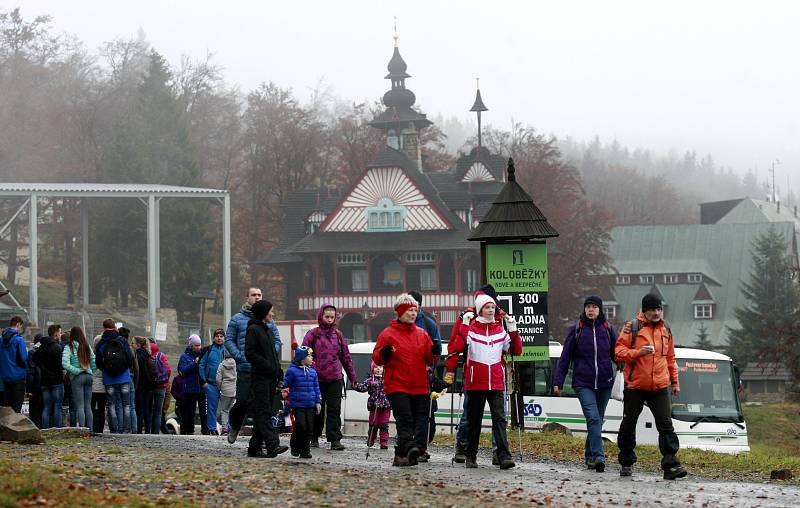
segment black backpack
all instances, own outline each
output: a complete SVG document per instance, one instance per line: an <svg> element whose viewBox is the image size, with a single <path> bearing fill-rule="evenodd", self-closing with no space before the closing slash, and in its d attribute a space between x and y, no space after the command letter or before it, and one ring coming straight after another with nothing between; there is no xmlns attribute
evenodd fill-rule
<svg viewBox="0 0 800 508"><path fill-rule="evenodd" d="M117 376L121 374L129 368L128 359L120 339L119 338L110 340L107 342L103 351L103 357L102 368L103 372L111 376Z"/></svg>

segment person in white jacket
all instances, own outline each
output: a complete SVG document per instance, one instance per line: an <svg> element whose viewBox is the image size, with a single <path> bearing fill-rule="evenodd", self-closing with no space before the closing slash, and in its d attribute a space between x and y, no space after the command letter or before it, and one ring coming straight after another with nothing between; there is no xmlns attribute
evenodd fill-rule
<svg viewBox="0 0 800 508"><path fill-rule="evenodd" d="M217 386L220 391L220 399L218 404L216 417L218 422L222 425L222 435L228 434L229 426L229 413L236 400L236 387L237 377L236 364L234 359L226 349L223 355L223 360L218 367L216 375L216 382Z"/></svg>

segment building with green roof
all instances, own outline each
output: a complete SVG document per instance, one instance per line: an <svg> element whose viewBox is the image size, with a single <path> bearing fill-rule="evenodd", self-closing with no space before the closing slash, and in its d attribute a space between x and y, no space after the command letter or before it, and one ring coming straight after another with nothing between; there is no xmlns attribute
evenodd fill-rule
<svg viewBox="0 0 800 508"><path fill-rule="evenodd" d="M614 228L611 232L612 240L610 254L613 261L613 273L607 275L611 291L604 295L605 312L614 322L621 323L635 316L643 296L649 292L660 294L663 300L666 318L671 327L677 344L689 346L697 342L701 326L705 327L709 340L716 346L725 346L729 328L739 327L734 310L747 304L740 285L748 280L753 269L752 250L755 239L773 227L788 240L787 251L798 267L798 239L800 223L793 210L780 209L778 204L746 198L737 200L701 204L702 224L673 226L628 226Z"/></svg>

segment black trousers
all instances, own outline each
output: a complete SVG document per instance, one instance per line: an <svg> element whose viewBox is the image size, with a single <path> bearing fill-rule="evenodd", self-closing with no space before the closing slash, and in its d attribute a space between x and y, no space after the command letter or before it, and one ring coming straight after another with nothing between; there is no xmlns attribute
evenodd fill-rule
<svg viewBox="0 0 800 508"><path fill-rule="evenodd" d="M248 447L248 454L257 453L263 445L268 453L280 445L279 435L272 425L271 417L274 413L274 406L276 394L276 381L259 376L251 376L251 397L250 410L252 411L254 420L253 431Z"/></svg>
<svg viewBox="0 0 800 508"><path fill-rule="evenodd" d="M20 413L24 401L25 393L25 381L24 380L17 382L5 382L5 401L4 405L12 407L16 413Z"/></svg>
<svg viewBox="0 0 800 508"><path fill-rule="evenodd" d="M40 390L34 392L30 394L29 399L29 417L34 424L39 428L43 427L42 426L43 400L42 392Z"/></svg>
<svg viewBox="0 0 800 508"><path fill-rule="evenodd" d="M93 392L91 396L91 408L93 416L93 433L103 433L105 425L107 397L106 393Z"/></svg>
<svg viewBox="0 0 800 508"><path fill-rule="evenodd" d="M323 426L325 427L326 439L330 442L339 441L342 439L341 424L341 407L343 384L343 379L330 382L319 382L320 391L322 400L322 409L319 415L314 415L314 438L321 438Z"/></svg>
<svg viewBox="0 0 800 508"><path fill-rule="evenodd" d="M653 391L633 390L626 388L624 392L623 411L623 418L619 428L618 441L619 452L618 459L621 466L631 466L638 460L635 452L636 440L636 426L645 402L654 416L656 428L659 434L659 449L662 455L661 467L665 470L681 464L676 457L679 450L679 442L671 421L671 406L668 388Z"/></svg>
<svg viewBox="0 0 800 508"><path fill-rule="evenodd" d="M415 442L420 451L425 451L428 445L434 438L436 427L435 419L434 415L437 410L437 403L429 400L425 412L427 416L424 415L420 418L416 420L415 435Z"/></svg>
<svg viewBox="0 0 800 508"><path fill-rule="evenodd" d="M292 453L310 453L310 440L312 436L314 428L314 418L316 414L315 408L293 408L292 410L294 417L294 426L290 442L290 446Z"/></svg>
<svg viewBox="0 0 800 508"><path fill-rule="evenodd" d="M186 393L183 397L177 404L180 411L180 435L193 435L195 426L195 409L202 404L200 393ZM201 415L201 422L202 420L202 413Z"/></svg>
<svg viewBox="0 0 800 508"><path fill-rule="evenodd" d="M236 385L236 401L229 414L230 423L230 427L237 432L241 430L245 419L249 411L251 402L251 372L246 372L238 371Z"/></svg>
<svg viewBox="0 0 800 508"><path fill-rule="evenodd" d="M391 405L397 432L397 444L395 451L395 456L406 456L409 450L416 446L415 435L417 428L417 422L423 420L427 422L426 414L429 408L429 397L427 394L415 395L399 392L395 392L387 395ZM427 439L427 425L423 431L423 439Z"/></svg>
<svg viewBox="0 0 800 508"><path fill-rule="evenodd" d="M485 405L488 401L492 420L492 431L496 441L498 458L510 458L507 436L507 422L504 409L504 392L497 390L470 390L466 410L468 425L468 440L466 454L472 457L476 456L481 432Z"/></svg>

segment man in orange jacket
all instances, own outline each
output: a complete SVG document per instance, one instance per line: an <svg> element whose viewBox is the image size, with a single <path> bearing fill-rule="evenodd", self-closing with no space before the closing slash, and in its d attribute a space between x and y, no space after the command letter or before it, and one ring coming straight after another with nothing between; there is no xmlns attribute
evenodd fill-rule
<svg viewBox="0 0 800 508"><path fill-rule="evenodd" d="M616 343L615 354L617 361L625 363L624 374L625 383L623 416L618 436L620 476L632 476L632 465L638 460L635 451L637 421L646 402L654 417L656 428L659 434L659 448L662 455L661 465L666 479L672 480L687 476L687 471L681 465L676 456L679 449L679 441L671 422L671 403L669 395L670 387L673 395L677 395L680 390L674 350L674 340L669 329L663 319L663 310L660 298L653 294L648 294L642 300L641 310L636 319L640 323L632 344L631 322L626 324Z"/></svg>

